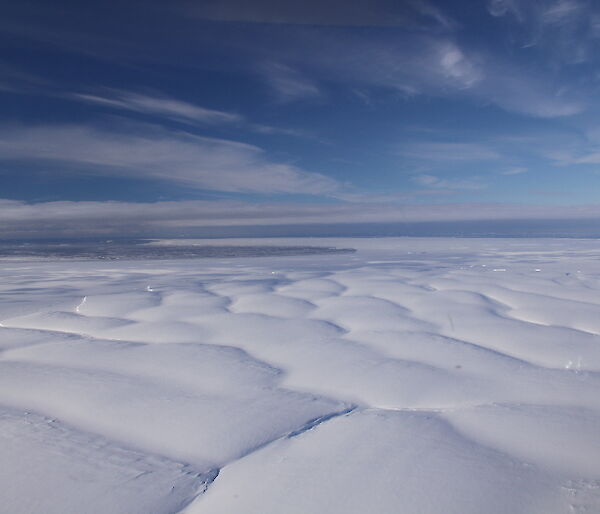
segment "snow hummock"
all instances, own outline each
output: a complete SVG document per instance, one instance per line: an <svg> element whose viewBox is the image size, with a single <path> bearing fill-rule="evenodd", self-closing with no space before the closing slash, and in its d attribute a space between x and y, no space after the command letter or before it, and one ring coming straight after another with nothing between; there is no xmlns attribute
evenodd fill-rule
<svg viewBox="0 0 600 514"><path fill-rule="evenodd" d="M357 249L356 253L293 256L281 251L274 255L219 258L139 261L6 260L0 275L0 513L231 514L383 513L471 514L600 512L600 242L592 240L465 239L388 238L312 240L227 240L227 245L325 246Z"/></svg>

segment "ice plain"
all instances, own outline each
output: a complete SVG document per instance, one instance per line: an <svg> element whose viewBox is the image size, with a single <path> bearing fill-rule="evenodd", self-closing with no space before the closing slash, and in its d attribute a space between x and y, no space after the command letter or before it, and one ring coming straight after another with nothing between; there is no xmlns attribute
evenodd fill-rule
<svg viewBox="0 0 600 514"><path fill-rule="evenodd" d="M600 513L600 240L547 239L369 238L363 239L279 239L210 241L210 245L319 245L358 249L356 253L164 260L3 259L0 264L0 514L176 514L229 514L396 513L411 514ZM181 244L176 241L159 241L158 245Z"/></svg>

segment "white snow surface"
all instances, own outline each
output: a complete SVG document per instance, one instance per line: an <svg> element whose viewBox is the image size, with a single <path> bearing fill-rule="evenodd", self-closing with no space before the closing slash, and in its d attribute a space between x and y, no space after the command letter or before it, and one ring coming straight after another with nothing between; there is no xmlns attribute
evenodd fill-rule
<svg viewBox="0 0 600 514"><path fill-rule="evenodd" d="M328 246L357 249L357 253L276 257L139 261L4 260L0 265L0 514L365 514L511 514L600 513L600 240L532 239L368 238L363 239L282 239L197 241L193 244Z"/></svg>

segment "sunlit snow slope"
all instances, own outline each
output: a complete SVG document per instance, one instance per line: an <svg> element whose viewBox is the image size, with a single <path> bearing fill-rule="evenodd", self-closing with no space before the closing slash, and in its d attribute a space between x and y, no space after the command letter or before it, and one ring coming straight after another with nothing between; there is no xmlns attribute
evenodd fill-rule
<svg viewBox="0 0 600 514"><path fill-rule="evenodd" d="M310 514L314 513L493 514L600 513L600 240L346 239L317 242L333 246L358 248L355 254L148 261L1 261L0 284L0 510L1 514ZM282 239L259 244L311 244L315 241Z"/></svg>

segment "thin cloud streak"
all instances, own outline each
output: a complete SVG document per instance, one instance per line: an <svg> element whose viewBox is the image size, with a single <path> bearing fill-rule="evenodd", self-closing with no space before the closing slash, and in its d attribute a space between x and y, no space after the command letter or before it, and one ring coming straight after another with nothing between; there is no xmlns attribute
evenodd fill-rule
<svg viewBox="0 0 600 514"><path fill-rule="evenodd" d="M422 186L433 188L456 190L479 190L485 188L485 184L473 179L452 179L442 178L427 174L420 174L413 177L414 182Z"/></svg>
<svg viewBox="0 0 600 514"><path fill-rule="evenodd" d="M422 160L435 161L481 161L497 159L501 157L497 151L484 144L476 143L433 142L424 141L406 145L400 149L399 154L404 156Z"/></svg>
<svg viewBox="0 0 600 514"><path fill-rule="evenodd" d="M264 72L267 82L275 92L279 100L284 102L321 97L322 93L316 83L306 77L296 70L288 66L278 63L268 63L263 66Z"/></svg>
<svg viewBox="0 0 600 514"><path fill-rule="evenodd" d="M502 171L501 174L506 175L517 175L528 172L527 168L521 167L516 167L518 168L513 168Z"/></svg>
<svg viewBox="0 0 600 514"><path fill-rule="evenodd" d="M111 91L111 94L89 94L79 93L70 95L71 99L113 108L164 117L175 120L213 124L241 123L243 119L241 115L210 109L172 98L146 95L127 91Z"/></svg>
<svg viewBox="0 0 600 514"><path fill-rule="evenodd" d="M574 206L531 206L500 204L438 204L434 205L350 204L341 203L331 204L268 203L256 204L237 202L193 201L142 203L114 202L65 202L28 203L12 200L0 200L0 218L3 222L0 232L0 237L41 236L50 237L54 235L91 236L100 234L125 235L156 232L177 234L186 229L206 227L252 226L307 224L451 221L529 219L583 219L600 218L600 205Z"/></svg>
<svg viewBox="0 0 600 514"><path fill-rule="evenodd" d="M0 160L16 160L34 165L48 163L65 164L72 168L76 166L79 173L110 176L126 176L136 178L160 180L187 185L193 188L227 192L258 193L288 193L321 195L335 192L341 187L336 181L321 174L305 171L291 164L274 162L259 147L234 141L197 136L184 132L168 132L152 126L138 125L129 126L127 131L114 132L83 125L45 125L25 128L5 127L0 130Z"/></svg>
<svg viewBox="0 0 600 514"><path fill-rule="evenodd" d="M325 2L314 0L305 0L301 2L287 0L254 0L250 2L243 0L209 0L197 3L189 8L189 12L200 18L221 21L255 23L355 27L383 26L392 27L420 27L441 30L451 29L455 26L455 22L427 0L356 0L350 3L344 0L329 0Z"/></svg>

